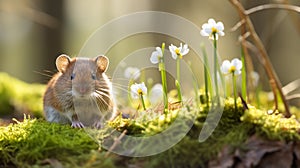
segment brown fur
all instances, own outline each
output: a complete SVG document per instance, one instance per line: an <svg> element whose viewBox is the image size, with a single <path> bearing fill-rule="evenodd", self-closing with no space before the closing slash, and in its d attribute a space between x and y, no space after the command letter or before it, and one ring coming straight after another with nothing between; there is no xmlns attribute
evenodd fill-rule
<svg viewBox="0 0 300 168"><path fill-rule="evenodd" d="M49 82L44 96L44 110L46 115L46 119L51 122L65 123L67 117L72 122L72 126L77 127L74 123L77 122L82 122L76 120L80 114L85 117L91 116L91 120L95 120L95 115L98 121L92 121L95 122L100 122L102 116L105 115L109 111L115 114L115 106L113 102L112 90L110 82L105 74L108 64L108 60L105 56L100 56L93 59L83 58L76 58L70 59L68 56L64 55L57 58L56 64L59 72L55 74ZM89 114L90 113L95 113L95 107L97 107L99 111L95 114ZM88 121L83 125L91 125ZM74 79L70 79L72 75ZM91 106L95 106L94 108L90 108Z"/></svg>

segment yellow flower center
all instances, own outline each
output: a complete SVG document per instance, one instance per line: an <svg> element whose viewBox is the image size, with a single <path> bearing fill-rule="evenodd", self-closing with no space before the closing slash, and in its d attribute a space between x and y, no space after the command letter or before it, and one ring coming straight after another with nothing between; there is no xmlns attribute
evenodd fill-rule
<svg viewBox="0 0 300 168"><path fill-rule="evenodd" d="M137 91L139 95L142 95L143 93L142 89L140 87Z"/></svg>
<svg viewBox="0 0 300 168"><path fill-rule="evenodd" d="M233 73L234 71L235 73L236 67L235 66L231 66L229 69L229 72Z"/></svg>
<svg viewBox="0 0 300 168"><path fill-rule="evenodd" d="M182 58L182 56L178 47L177 49L176 47L175 52L179 57L181 60Z"/></svg>
<svg viewBox="0 0 300 168"><path fill-rule="evenodd" d="M212 34L214 34L218 32L218 30L214 27L212 27L211 30L212 30Z"/></svg>
<svg viewBox="0 0 300 168"><path fill-rule="evenodd" d="M177 49L176 47L175 52L177 55L180 55L180 51L178 47Z"/></svg>

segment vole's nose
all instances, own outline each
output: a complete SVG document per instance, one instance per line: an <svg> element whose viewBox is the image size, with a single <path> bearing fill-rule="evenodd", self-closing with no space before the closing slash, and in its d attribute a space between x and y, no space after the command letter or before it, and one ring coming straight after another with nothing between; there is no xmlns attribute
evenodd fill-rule
<svg viewBox="0 0 300 168"><path fill-rule="evenodd" d="M78 92L83 95L87 92L88 88L87 90L87 87L79 87L79 88Z"/></svg>
<svg viewBox="0 0 300 168"><path fill-rule="evenodd" d="M87 96L88 95L90 90L88 86L83 85L81 86L75 86L74 91L75 91L75 95L82 97Z"/></svg>

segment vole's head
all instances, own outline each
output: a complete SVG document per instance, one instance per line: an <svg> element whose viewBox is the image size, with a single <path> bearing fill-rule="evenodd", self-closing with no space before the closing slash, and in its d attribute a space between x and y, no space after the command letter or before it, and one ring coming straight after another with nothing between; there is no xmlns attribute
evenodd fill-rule
<svg viewBox="0 0 300 168"><path fill-rule="evenodd" d="M105 74L109 64L109 59L105 56L99 56L91 59L89 58L81 58L79 57L71 59L68 55L60 55L56 60L56 66L61 75L57 81L57 85L62 85L56 87L60 88L56 92L65 92L65 94L74 98L78 98L78 99L82 98L97 97L98 94L105 92L109 89L109 82Z"/></svg>

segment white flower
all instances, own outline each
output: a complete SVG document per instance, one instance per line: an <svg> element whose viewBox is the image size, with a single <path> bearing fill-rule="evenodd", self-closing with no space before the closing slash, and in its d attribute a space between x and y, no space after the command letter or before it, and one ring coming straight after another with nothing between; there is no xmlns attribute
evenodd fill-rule
<svg viewBox="0 0 300 168"><path fill-rule="evenodd" d="M217 41L218 39L219 34L220 36L224 36L226 34L222 31L224 31L224 26L222 22L219 22L215 23L217 22L213 19L211 18L207 21L209 22L202 25L202 30L200 32L201 35L204 36L209 36L210 39L214 39L214 35L213 37L214 33Z"/></svg>
<svg viewBox="0 0 300 168"><path fill-rule="evenodd" d="M258 73L254 71L253 70L250 74L250 77L252 81L253 86L256 87L258 85L259 79L260 78Z"/></svg>
<svg viewBox="0 0 300 168"><path fill-rule="evenodd" d="M149 99L151 103L152 104L156 104L162 101L163 95L163 86L160 84L155 84L152 88L149 94Z"/></svg>
<svg viewBox="0 0 300 168"><path fill-rule="evenodd" d="M177 58L178 55L181 60L182 56L186 55L189 51L188 45L186 43L183 47L182 44L183 43L180 43L180 47L177 47L172 44L169 46L169 49L172 55L172 58L176 60Z"/></svg>
<svg viewBox="0 0 300 168"><path fill-rule="evenodd" d="M155 64L159 63L161 58L162 58L163 54L162 53L162 49L160 47L156 47L156 51L153 51L150 58L151 63Z"/></svg>
<svg viewBox="0 0 300 168"><path fill-rule="evenodd" d="M223 62L221 66L221 72L224 74L234 73L234 75L238 75L241 74L242 65L242 61L240 61L240 60L236 58L231 61L231 62L227 60L223 61Z"/></svg>
<svg viewBox="0 0 300 168"><path fill-rule="evenodd" d="M147 88L144 83L143 81L142 83L138 84L136 83L131 85L130 90L131 88L131 95L133 99L137 99L142 95L146 95L147 93Z"/></svg>
<svg viewBox="0 0 300 168"><path fill-rule="evenodd" d="M124 76L128 79L137 79L140 75L140 70L138 68L134 67L130 67L126 68L124 72Z"/></svg>

